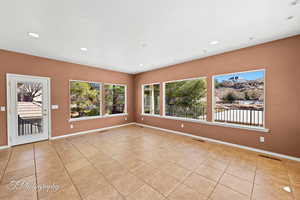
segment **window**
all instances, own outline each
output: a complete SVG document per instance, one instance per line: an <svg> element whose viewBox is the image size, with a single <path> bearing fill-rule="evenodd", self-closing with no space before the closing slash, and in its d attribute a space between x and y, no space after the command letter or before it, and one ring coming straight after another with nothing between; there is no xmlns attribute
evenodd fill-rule
<svg viewBox="0 0 300 200"><path fill-rule="evenodd" d="M265 84L264 80L265 74L265 70L257 70L259 71L242 72L224 75L215 76L213 77L214 85L214 121L219 122L252 126L260 127L264 127L264 102Z"/></svg>
<svg viewBox="0 0 300 200"><path fill-rule="evenodd" d="M178 117L187 119L206 120L206 106L207 86L205 78L198 78L194 79L189 79L185 80L175 81L168 82L164 84L164 90L165 94L164 105L165 116Z"/></svg>
<svg viewBox="0 0 300 200"><path fill-rule="evenodd" d="M160 114L160 84L150 84L148 85L143 85L143 114L147 114L158 115Z"/></svg>
<svg viewBox="0 0 300 200"><path fill-rule="evenodd" d="M127 112L126 109L126 86L122 85L110 84L105 84L104 87L105 98L104 105L104 109L105 115L118 114L122 114Z"/></svg>
<svg viewBox="0 0 300 200"><path fill-rule="evenodd" d="M73 118L78 118L91 117L100 116L101 111L100 88L100 83L89 82L85 81L70 81L70 117Z"/></svg>

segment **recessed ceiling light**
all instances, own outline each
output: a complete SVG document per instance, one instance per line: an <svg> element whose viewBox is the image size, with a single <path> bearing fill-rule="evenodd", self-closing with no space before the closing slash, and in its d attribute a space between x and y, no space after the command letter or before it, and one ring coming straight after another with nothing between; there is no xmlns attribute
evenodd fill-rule
<svg viewBox="0 0 300 200"><path fill-rule="evenodd" d="M293 6L297 5L300 1L300 0L295 0L293 1L292 1L290 5Z"/></svg>
<svg viewBox="0 0 300 200"><path fill-rule="evenodd" d="M149 45L146 43L142 43L141 46L143 48L147 47Z"/></svg>
<svg viewBox="0 0 300 200"><path fill-rule="evenodd" d="M283 190L285 190L287 192L291 192L291 188L289 186L285 186L284 188L283 186Z"/></svg>
<svg viewBox="0 0 300 200"><path fill-rule="evenodd" d="M210 43L211 45L215 45L219 43L219 41L211 41Z"/></svg>
<svg viewBox="0 0 300 200"><path fill-rule="evenodd" d="M84 47L80 48L81 51L87 51L88 49Z"/></svg>
<svg viewBox="0 0 300 200"><path fill-rule="evenodd" d="M285 19L290 20L294 18L293 16L290 16Z"/></svg>
<svg viewBox="0 0 300 200"><path fill-rule="evenodd" d="M31 37L35 38L39 38L39 34L31 32L30 32L27 34Z"/></svg>
<svg viewBox="0 0 300 200"><path fill-rule="evenodd" d="M139 64L139 66L143 66L143 64Z"/></svg>

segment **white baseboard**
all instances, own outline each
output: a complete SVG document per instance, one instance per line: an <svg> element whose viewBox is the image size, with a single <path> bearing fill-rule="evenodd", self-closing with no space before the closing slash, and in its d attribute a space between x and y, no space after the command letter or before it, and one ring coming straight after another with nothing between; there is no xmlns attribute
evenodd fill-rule
<svg viewBox="0 0 300 200"><path fill-rule="evenodd" d="M239 148L248 150L265 154L277 157L291 160L300 162L300 158L286 155L272 152L255 148L244 146L222 141L204 137L200 136L193 135L191 134L173 130L161 128L144 124L138 123L132 123L138 125L145 127L151 128L159 130L164 131L171 133L182 135L190 137L207 141L217 143L226 145Z"/></svg>
<svg viewBox="0 0 300 200"><path fill-rule="evenodd" d="M7 145L3 146L0 146L0 150L9 148L9 146Z"/></svg>
<svg viewBox="0 0 300 200"><path fill-rule="evenodd" d="M84 131L68 134L60 136L51 137L48 139L52 140L68 137L73 136L85 134L95 132L106 130L110 129L117 128L130 125L134 125L135 123L133 122L131 123L129 123L118 125L107 127L96 129L95 129Z"/></svg>

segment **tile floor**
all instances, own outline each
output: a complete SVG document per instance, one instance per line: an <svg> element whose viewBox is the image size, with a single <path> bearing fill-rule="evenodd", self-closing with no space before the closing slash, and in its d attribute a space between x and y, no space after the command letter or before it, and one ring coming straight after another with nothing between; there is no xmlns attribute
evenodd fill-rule
<svg viewBox="0 0 300 200"><path fill-rule="evenodd" d="M23 145L0 151L0 199L26 199L31 200L35 199L106 200L248 200L279 200L300 199L300 163L287 160L278 161L261 157L256 153L213 143L196 141L190 138L138 126L128 126L107 131L55 140ZM42 187L54 184L60 187L55 189ZM39 186L36 190L31 186Z"/></svg>

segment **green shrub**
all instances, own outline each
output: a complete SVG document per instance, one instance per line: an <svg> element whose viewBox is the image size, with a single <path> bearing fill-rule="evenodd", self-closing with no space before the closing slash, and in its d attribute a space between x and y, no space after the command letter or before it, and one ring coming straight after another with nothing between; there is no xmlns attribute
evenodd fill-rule
<svg viewBox="0 0 300 200"><path fill-rule="evenodd" d="M223 96L222 100L223 98L223 102L224 101L228 103L232 103L237 100L238 100L238 97L236 93L231 91L227 93Z"/></svg>

